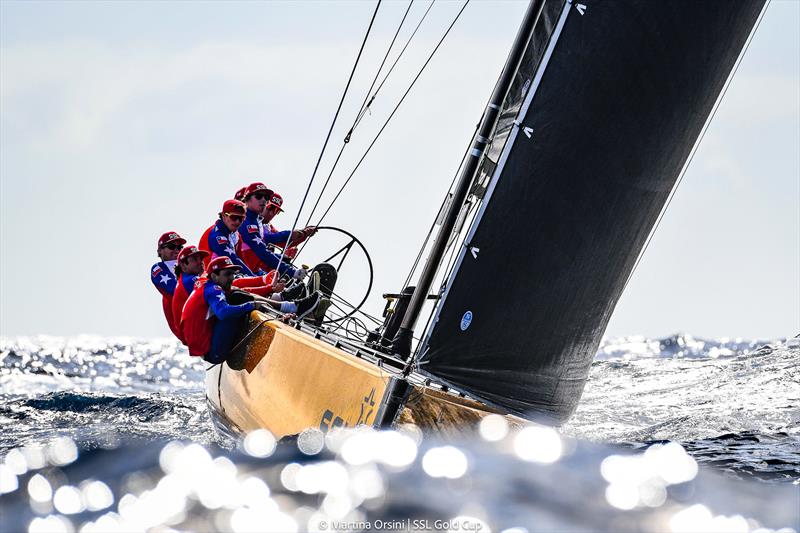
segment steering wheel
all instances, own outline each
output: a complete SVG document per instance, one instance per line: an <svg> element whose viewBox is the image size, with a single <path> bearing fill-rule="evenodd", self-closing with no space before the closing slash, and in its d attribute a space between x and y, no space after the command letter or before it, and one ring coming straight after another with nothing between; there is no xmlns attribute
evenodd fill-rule
<svg viewBox="0 0 800 533"><path fill-rule="evenodd" d="M319 226L314 236L303 242L298 252L292 260L291 264L296 267L297 259L302 252L308 247L311 254L316 257L326 257L315 264L326 263L332 265L338 274L336 287L340 291L334 291L331 298L332 308L337 307L343 315L322 321L322 325L340 322L354 315L362 307L369 297L373 283L373 267L370 255L361 241L349 232L340 228L327 226ZM358 304L354 306L340 294L346 293L349 297L354 291L357 295L361 295L361 290L354 286L352 277L342 277L343 268L346 264L351 265L350 270L358 277L366 277L368 281L366 289ZM363 256L362 265L356 265L357 260L350 252L355 250L362 252L357 256ZM352 308L350 312L345 313L339 304L343 303ZM320 232L324 232L324 238L320 240ZM335 252L330 253L333 248Z"/></svg>

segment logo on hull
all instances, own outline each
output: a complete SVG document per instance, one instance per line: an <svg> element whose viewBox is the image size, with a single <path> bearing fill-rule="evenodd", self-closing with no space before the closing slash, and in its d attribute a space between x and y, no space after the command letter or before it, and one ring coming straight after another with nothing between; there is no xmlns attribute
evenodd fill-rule
<svg viewBox="0 0 800 533"><path fill-rule="evenodd" d="M353 427L361 425L372 425L374 421L375 405L375 388L373 387L367 396L364 397L360 407L360 413L355 423L345 420L341 416L337 416L331 409L325 410L320 421L319 429L325 433L334 428L341 427Z"/></svg>

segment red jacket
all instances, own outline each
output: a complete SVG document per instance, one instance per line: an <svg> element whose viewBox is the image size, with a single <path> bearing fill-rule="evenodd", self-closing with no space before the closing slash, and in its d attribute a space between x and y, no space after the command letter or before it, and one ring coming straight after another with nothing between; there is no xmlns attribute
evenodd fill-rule
<svg viewBox="0 0 800 533"><path fill-rule="evenodd" d="M151 281L155 287L162 296L162 308L170 330L180 339L179 331L176 325L176 319L173 314L172 309L172 304L173 296L177 282L174 272L175 261L160 261L151 267Z"/></svg>
<svg viewBox="0 0 800 533"><path fill-rule="evenodd" d="M204 297L204 287L208 279L199 277L195 284L195 289L186 301L182 310L180 329L182 336L191 356L203 356L207 354L210 348L213 329L214 319Z"/></svg>
<svg viewBox="0 0 800 533"><path fill-rule="evenodd" d="M183 307L180 326L182 335L189 350L190 355L204 357L210 350L214 327L217 319L224 320L231 317L240 316L251 311L255 308L255 302L248 302L238 305L228 305L223 288L204 277L196 279L194 289Z"/></svg>
<svg viewBox="0 0 800 533"><path fill-rule="evenodd" d="M197 276L184 273L179 276L174 293L172 297L171 310L171 315L173 319L173 325L171 328L179 339L185 346L186 342L181 329L182 310L190 294L193 290Z"/></svg>
<svg viewBox="0 0 800 533"><path fill-rule="evenodd" d="M170 330L182 341L179 328L176 324L175 318L173 314L172 307L173 296L169 296L165 294L162 294L162 308Z"/></svg>
<svg viewBox="0 0 800 533"><path fill-rule="evenodd" d="M212 252L210 248L209 242L209 236L215 225L211 225L210 227L205 230L201 237L198 245L198 249L208 252L208 255L203 258L204 268L207 268L209 263L213 257Z"/></svg>

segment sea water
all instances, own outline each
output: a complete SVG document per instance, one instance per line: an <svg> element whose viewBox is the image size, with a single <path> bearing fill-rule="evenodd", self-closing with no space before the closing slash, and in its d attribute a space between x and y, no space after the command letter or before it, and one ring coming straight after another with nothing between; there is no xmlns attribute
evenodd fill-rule
<svg viewBox="0 0 800 533"><path fill-rule="evenodd" d="M443 531L550 531L554 530L735 531L800 527L800 340L703 339L678 335L663 339L633 337L604 340L596 356L581 402L572 420L558 430L536 426L512 430L500 419L487 419L471 439L445 443L408 426L392 432L356 431L326 436L312 430L289 442L278 443L266 432L256 432L241 442L216 434L204 400L205 363L189 356L175 340L75 337L0 338L0 529L4 531L215 530L254 531L346 531L369 530Z"/></svg>

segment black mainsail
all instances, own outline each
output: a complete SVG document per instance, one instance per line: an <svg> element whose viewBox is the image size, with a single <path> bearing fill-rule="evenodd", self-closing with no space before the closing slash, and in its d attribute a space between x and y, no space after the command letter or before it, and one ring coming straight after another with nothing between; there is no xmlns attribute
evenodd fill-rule
<svg viewBox="0 0 800 533"><path fill-rule="evenodd" d="M488 188L464 242L430 327L418 349L419 371L514 413L561 423L575 410L601 337L635 263L763 7L765 0L691 0L656 2L649 0L546 0L475 180L485 176Z"/></svg>

